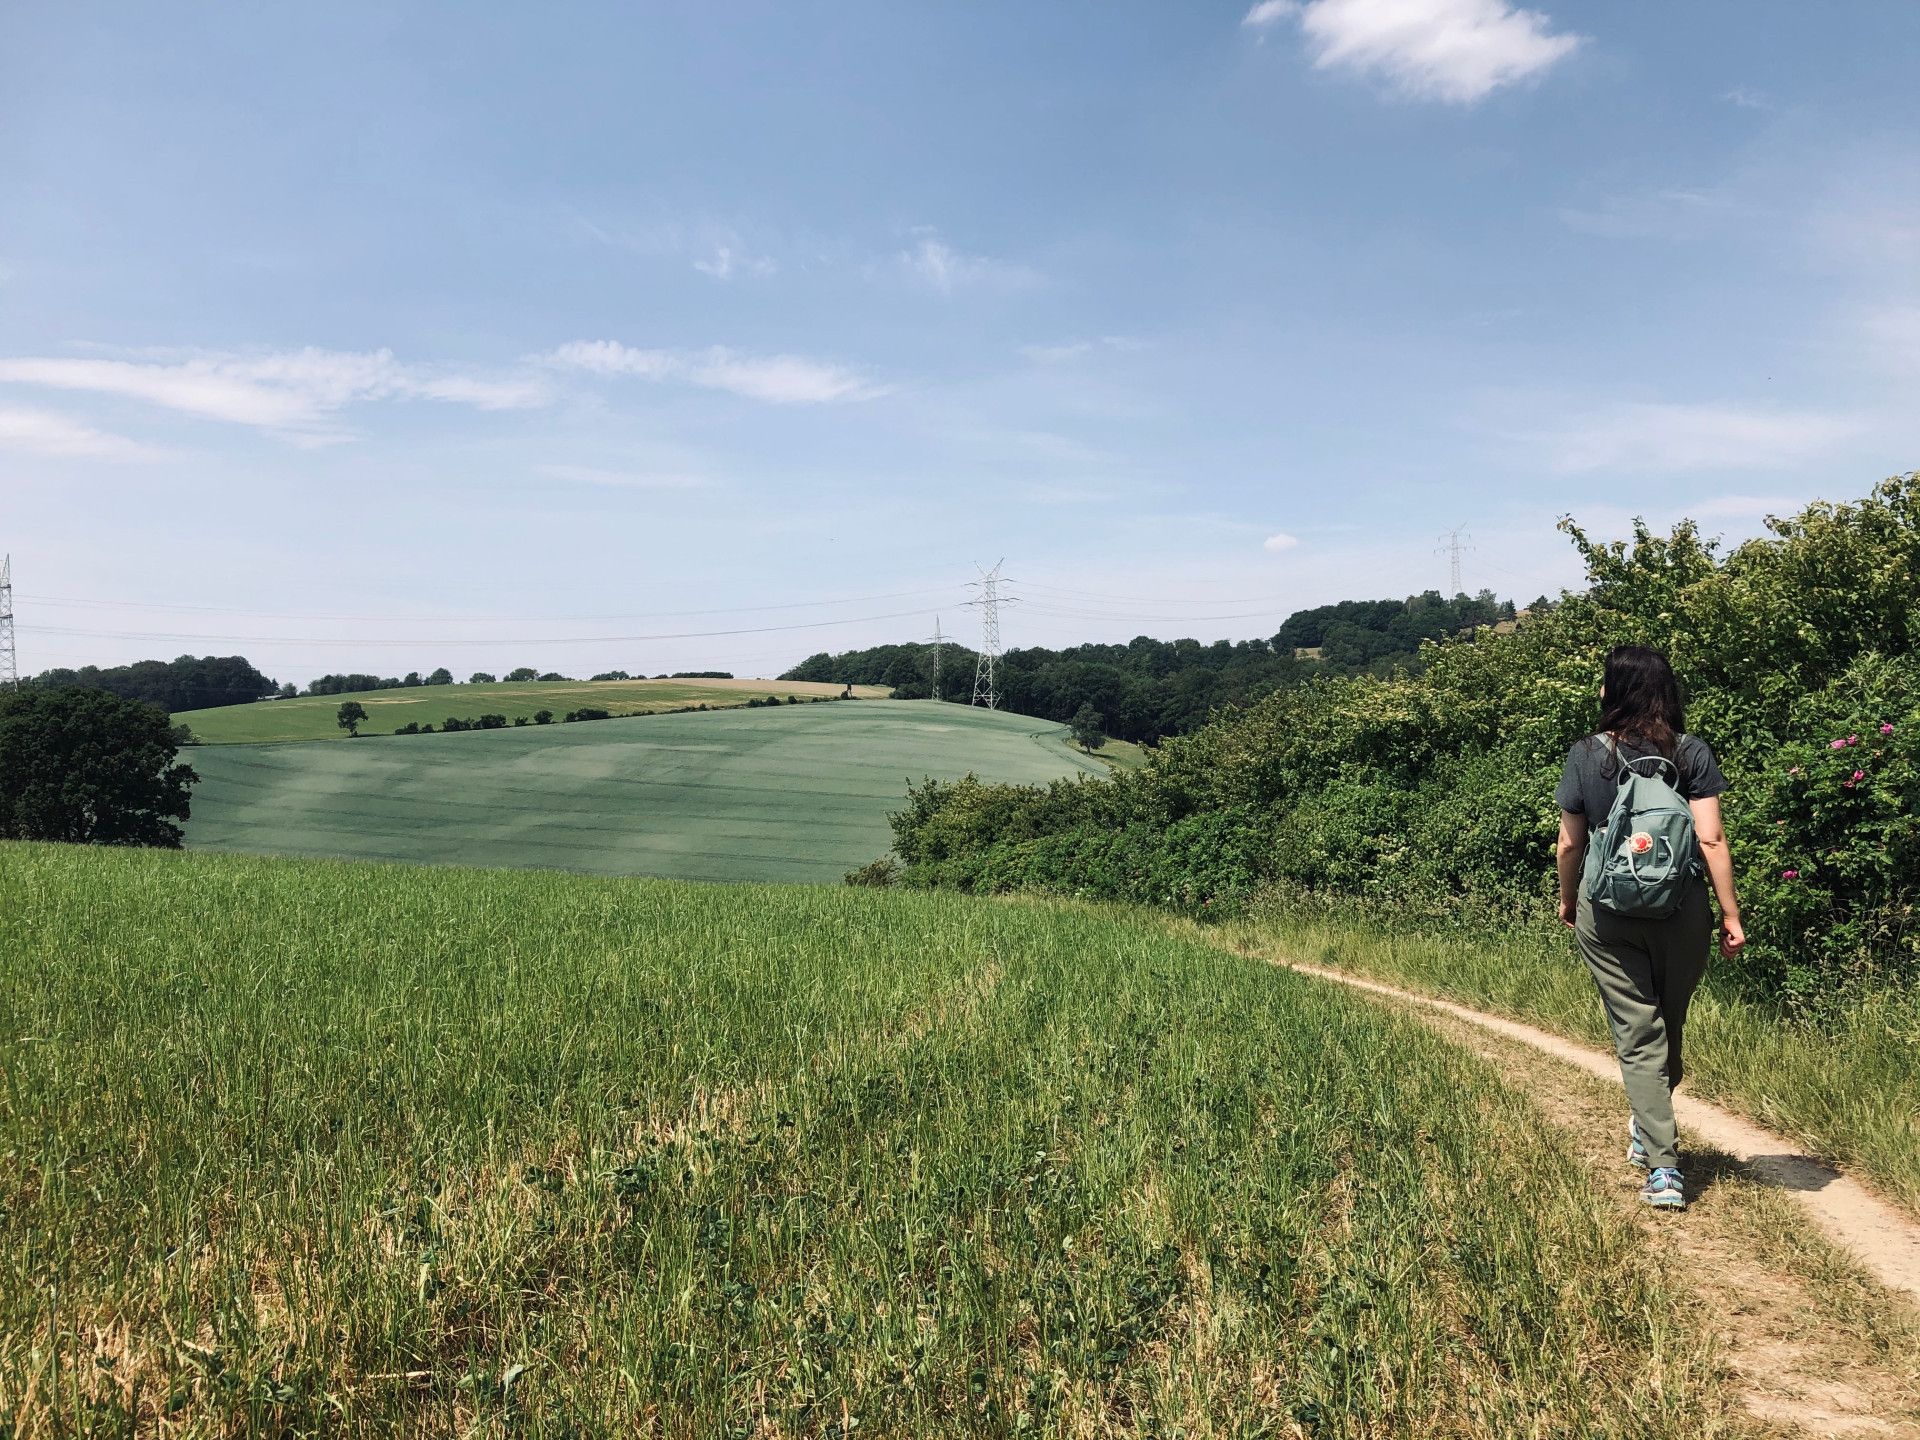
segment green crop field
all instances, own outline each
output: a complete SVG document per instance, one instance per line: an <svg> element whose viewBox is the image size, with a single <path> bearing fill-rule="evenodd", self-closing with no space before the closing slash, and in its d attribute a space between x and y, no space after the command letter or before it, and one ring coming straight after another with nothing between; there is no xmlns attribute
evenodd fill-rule
<svg viewBox="0 0 1920 1440"><path fill-rule="evenodd" d="M409 687L338 695L307 696L175 713L172 720L188 726L199 743L217 744L346 739L348 733L337 725L338 708L347 700L359 701L370 717L360 727L363 736L388 733L408 723L431 724L438 730L448 717L470 721L486 713L530 720L541 710L551 711L556 721L567 712L586 707L604 709L615 715L648 713L702 704L715 708L742 705L755 696L832 697L843 689L831 684L769 680L634 680L630 681L510 682ZM885 698L885 687L857 686L854 695L864 699Z"/></svg>
<svg viewBox="0 0 1920 1440"><path fill-rule="evenodd" d="M909 781L975 772L990 780L1035 781L1105 769L1073 748L1063 728L1025 717L932 702L862 701L653 716L429 736L371 737L349 743L203 747L185 752L198 774L186 844L198 849L502 866L543 866L593 872L710 880L831 881L886 852L892 840L886 816L900 806Z"/></svg>
<svg viewBox="0 0 1920 1440"><path fill-rule="evenodd" d="M1733 1434L1704 1325L1528 1103L1474 1056L1368 1003L1113 912L833 887L745 887L11 844L0 855L0 1422L8 1434L719 1436L1697 1436Z"/></svg>

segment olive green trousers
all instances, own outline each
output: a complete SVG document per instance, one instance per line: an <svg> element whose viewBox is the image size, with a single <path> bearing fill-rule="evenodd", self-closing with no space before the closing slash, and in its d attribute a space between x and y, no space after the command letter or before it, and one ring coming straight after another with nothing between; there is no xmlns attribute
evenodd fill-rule
<svg viewBox="0 0 1920 1440"><path fill-rule="evenodd" d="M1580 897L1575 928L1577 943L1596 982L1610 1025L1628 1099L1652 1167L1677 1167L1677 1138L1671 1094L1683 1077L1682 1041L1687 1008L1707 964L1714 922L1705 884L1696 881L1674 915L1658 919L1623 917Z"/></svg>

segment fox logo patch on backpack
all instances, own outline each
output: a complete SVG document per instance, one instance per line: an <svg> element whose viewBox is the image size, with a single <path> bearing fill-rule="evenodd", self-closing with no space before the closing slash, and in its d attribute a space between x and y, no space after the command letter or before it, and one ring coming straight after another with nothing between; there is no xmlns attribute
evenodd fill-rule
<svg viewBox="0 0 1920 1440"><path fill-rule="evenodd" d="M1688 886L1704 871L1690 807L1659 767L1679 778L1677 765L1661 755L1620 761L1620 781L1604 828L1589 841L1583 884L1587 897L1595 904L1622 916L1661 919L1677 910ZM1636 768L1650 763L1655 767L1649 774Z"/></svg>

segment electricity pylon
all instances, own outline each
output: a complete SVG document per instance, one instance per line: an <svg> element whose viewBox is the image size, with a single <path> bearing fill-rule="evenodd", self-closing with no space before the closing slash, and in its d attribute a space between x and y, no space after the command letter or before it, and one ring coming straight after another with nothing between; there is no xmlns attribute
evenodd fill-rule
<svg viewBox="0 0 1920 1440"><path fill-rule="evenodd" d="M980 598L966 603L980 609L982 616L982 647L978 657L971 704L977 706L984 704L989 710L997 708L997 696L995 690L995 663L999 650L998 587L1001 582L1002 559L989 571L982 571L980 582L969 582L969 587L980 589Z"/></svg>
<svg viewBox="0 0 1920 1440"><path fill-rule="evenodd" d="M1471 538L1459 526L1439 536L1442 543L1436 550L1435 554L1447 554L1450 562L1450 584L1449 599L1464 593L1461 558L1464 553L1473 551L1476 547L1462 542Z"/></svg>
<svg viewBox="0 0 1920 1440"><path fill-rule="evenodd" d="M17 662L9 556L0 557L0 689L12 690L18 687Z"/></svg>

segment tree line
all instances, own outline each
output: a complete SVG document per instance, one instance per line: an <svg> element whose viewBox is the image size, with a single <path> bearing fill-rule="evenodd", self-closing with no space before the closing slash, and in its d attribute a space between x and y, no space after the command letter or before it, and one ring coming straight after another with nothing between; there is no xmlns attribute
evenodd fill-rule
<svg viewBox="0 0 1920 1440"><path fill-rule="evenodd" d="M1665 535L1638 524L1630 542L1602 542L1564 522L1587 570L1588 586L1503 632L1483 630L1427 647L1420 667L1289 687L1155 748L1142 768L1105 780L1031 787L936 781L915 788L894 822L898 862L908 883L980 892L1033 889L1171 907L1201 916L1232 914L1259 898L1332 904L1381 903L1420 923L1475 925L1539 914L1553 882L1554 787L1569 745L1596 727L1602 658L1615 643L1649 644L1669 653L1686 693L1688 729L1711 743L1731 784L1726 809L1750 942L1733 967L1754 992L1815 1009L1851 987L1920 983L1920 630L1914 598L1920 567L1920 473L1890 478L1857 504L1816 503L1728 553L1686 521Z"/></svg>
<svg viewBox="0 0 1920 1440"><path fill-rule="evenodd" d="M1398 600L1352 601L1295 612L1271 638L1238 641L1160 640L1142 636L1124 644L1088 644L1056 650L1037 647L1008 650L996 663L997 703L1006 710L1071 725L1090 707L1093 731L1139 744L1193 732L1223 707L1243 705L1317 677L1419 670L1423 643L1516 618L1514 605L1485 592L1446 599L1437 590ZM940 694L934 697L934 646L897 643L837 654L819 653L785 673L780 679L889 686L896 698L934 698L965 702L972 697L976 651L946 642L939 653Z"/></svg>

